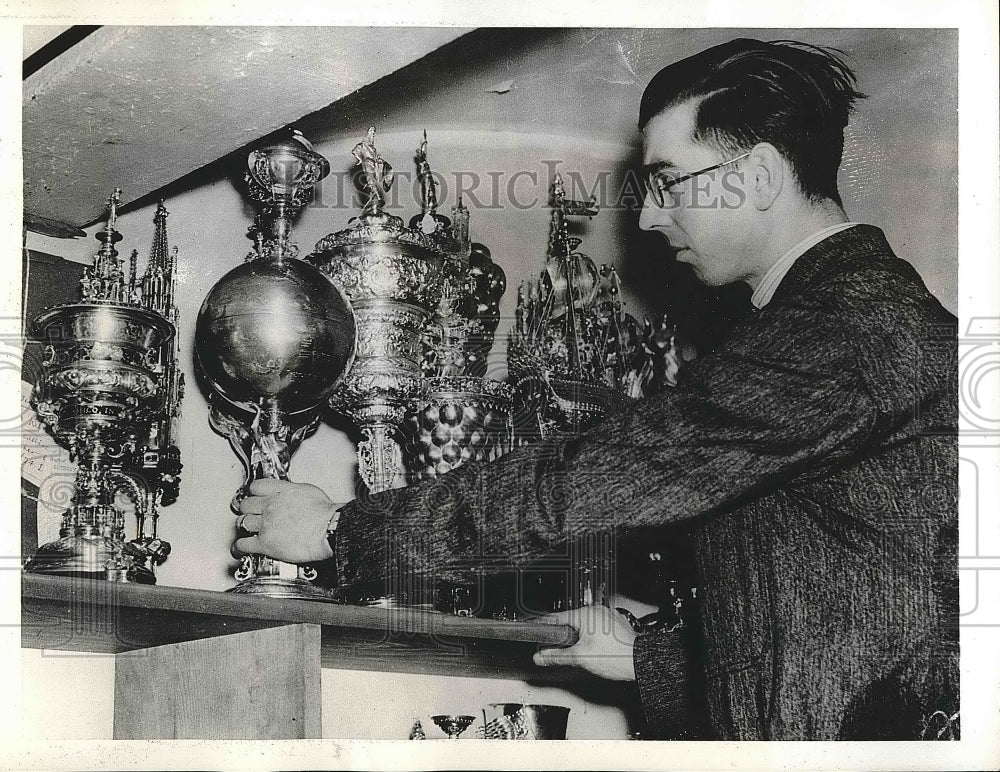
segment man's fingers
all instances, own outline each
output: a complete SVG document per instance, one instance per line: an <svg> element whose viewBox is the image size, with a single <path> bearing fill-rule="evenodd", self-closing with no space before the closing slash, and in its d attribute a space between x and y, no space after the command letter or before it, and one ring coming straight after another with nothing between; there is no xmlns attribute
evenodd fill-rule
<svg viewBox="0 0 1000 772"><path fill-rule="evenodd" d="M564 624L576 627L580 626L581 617L584 610L589 607L578 608L544 614L534 618L532 621L545 624Z"/></svg>
<svg viewBox="0 0 1000 772"><path fill-rule="evenodd" d="M237 527L254 534L259 533L263 521L263 517L259 515L242 515L237 518Z"/></svg>
<svg viewBox="0 0 1000 772"><path fill-rule="evenodd" d="M297 484L287 480L282 480L274 478L260 478L251 483L248 489L249 493L254 496L269 496L279 492L290 486L296 486Z"/></svg>
<svg viewBox="0 0 1000 772"><path fill-rule="evenodd" d="M536 652L533 656L533 660L535 664L540 666L559 665L576 665L576 653L573 646L564 648L552 648L542 649Z"/></svg>
<svg viewBox="0 0 1000 772"><path fill-rule="evenodd" d="M266 504L267 497L262 495L253 495L243 498L240 504L240 512L245 515L262 515Z"/></svg>
<svg viewBox="0 0 1000 772"><path fill-rule="evenodd" d="M238 559L247 554L260 554L263 552L261 543L258 535L253 535L237 539L233 544L231 551L232 556Z"/></svg>

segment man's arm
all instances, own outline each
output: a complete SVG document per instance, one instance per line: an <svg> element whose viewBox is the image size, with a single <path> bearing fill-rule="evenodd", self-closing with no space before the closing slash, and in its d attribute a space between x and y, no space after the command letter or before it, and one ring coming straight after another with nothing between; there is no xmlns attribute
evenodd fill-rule
<svg viewBox="0 0 1000 772"><path fill-rule="evenodd" d="M858 372L856 349L840 320L817 302L786 305L741 324L725 347L696 363L678 389L638 403L579 438L551 441L520 449L492 464L468 465L431 482L354 501L344 509L338 529L338 557L344 581L377 578L398 570L459 577L475 564L518 565L579 534L623 526L666 523L725 511L750 497L766 494L799 474L817 475L848 459L873 439L878 413Z"/></svg>
<svg viewBox="0 0 1000 772"><path fill-rule="evenodd" d="M695 645L687 629L652 632L636 637L633 653L634 669L646 721L643 739L693 740L710 738L708 708L704 701L704 682L700 660L695 655Z"/></svg>

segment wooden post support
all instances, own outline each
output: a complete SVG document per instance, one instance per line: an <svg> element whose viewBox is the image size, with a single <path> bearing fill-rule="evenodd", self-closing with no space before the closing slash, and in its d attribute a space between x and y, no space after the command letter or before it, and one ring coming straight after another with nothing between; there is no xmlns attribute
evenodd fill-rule
<svg viewBox="0 0 1000 772"><path fill-rule="evenodd" d="M321 736L320 626L313 624L290 624L271 628L183 642L120 653L116 657L114 715L114 739L315 739Z"/></svg>

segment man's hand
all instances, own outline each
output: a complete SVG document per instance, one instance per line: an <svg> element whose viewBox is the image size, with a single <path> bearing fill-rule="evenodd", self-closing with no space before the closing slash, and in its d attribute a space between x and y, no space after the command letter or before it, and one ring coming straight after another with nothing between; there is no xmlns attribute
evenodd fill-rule
<svg viewBox="0 0 1000 772"><path fill-rule="evenodd" d="M594 605L538 617L536 621L554 624L568 624L578 629L580 638L574 645L564 648L553 648L540 650L533 656L536 665L569 665L578 667L602 678L621 681L635 681L633 650L636 633L622 615L605 606Z"/></svg>
<svg viewBox="0 0 1000 772"><path fill-rule="evenodd" d="M333 503L321 489L312 485L264 477L253 482L240 505L241 516L238 521L239 526L254 535L240 537L233 543L232 554L238 558L247 553L261 554L285 562L298 564L321 561L333 556L327 537L327 530L341 505Z"/></svg>

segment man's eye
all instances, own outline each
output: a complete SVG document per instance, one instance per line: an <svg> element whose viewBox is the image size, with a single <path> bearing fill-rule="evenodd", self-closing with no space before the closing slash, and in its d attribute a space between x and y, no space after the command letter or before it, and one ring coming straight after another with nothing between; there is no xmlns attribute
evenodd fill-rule
<svg viewBox="0 0 1000 772"><path fill-rule="evenodd" d="M668 192L675 183L677 178L673 175L657 174L654 179L656 185L659 191L664 192Z"/></svg>

